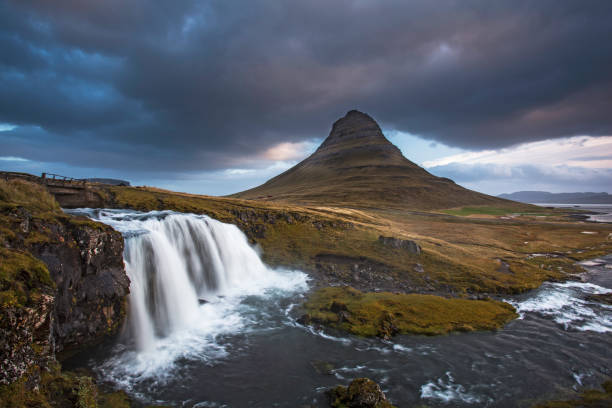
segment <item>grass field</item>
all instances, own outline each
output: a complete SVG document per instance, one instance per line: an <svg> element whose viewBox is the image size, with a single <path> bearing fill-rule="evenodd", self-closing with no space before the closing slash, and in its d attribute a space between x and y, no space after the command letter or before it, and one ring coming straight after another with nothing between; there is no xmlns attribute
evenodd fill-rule
<svg viewBox="0 0 612 408"><path fill-rule="evenodd" d="M574 264L579 260L612 252L612 225L580 222L568 218L568 210L554 210L532 206L520 211L515 208L487 206L473 206L445 210L420 211L377 208L370 209L327 206L301 206L278 203L196 195L143 187L99 187L100 194L104 196L109 207L134 209L146 211L167 209L208 215L222 221L237 224L263 251L264 260L272 265L299 268L309 271L325 268L326 259L346 259L345 263L337 266L335 273L349 285L352 273L350 260L368 262L378 265L397 280L405 280L413 290L461 294L478 292L501 293L515 293L535 288L546 280L564 279L581 270ZM377 238L381 235L416 241L423 249L419 255L381 245ZM533 253L546 254L555 253L555 258L545 255L537 259L529 258ZM422 268L424 273L414 271ZM585 230L594 234L583 234Z"/></svg>

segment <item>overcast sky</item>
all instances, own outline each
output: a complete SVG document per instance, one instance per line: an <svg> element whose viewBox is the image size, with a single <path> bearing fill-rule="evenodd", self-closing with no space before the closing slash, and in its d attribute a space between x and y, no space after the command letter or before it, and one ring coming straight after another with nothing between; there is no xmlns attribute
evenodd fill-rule
<svg viewBox="0 0 612 408"><path fill-rule="evenodd" d="M612 2L607 0L471 1L256 1L38 0L0 0L0 169L38 173L44 171L76 177L115 177L171 189L216 195L235 192L256 185L303 159L328 135L332 122L352 108L367 112L378 121L388 138L399 146L407 157L435 174L451 178L468 187L491 194L521 190L578 191L612 191Z"/></svg>

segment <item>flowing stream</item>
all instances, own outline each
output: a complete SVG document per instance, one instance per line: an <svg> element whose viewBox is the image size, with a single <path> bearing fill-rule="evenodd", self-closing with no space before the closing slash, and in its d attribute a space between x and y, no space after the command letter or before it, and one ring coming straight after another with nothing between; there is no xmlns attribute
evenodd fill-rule
<svg viewBox="0 0 612 408"><path fill-rule="evenodd" d="M124 256L128 274L131 280L130 308L126 328L119 338L79 354L64 363L66 368L88 367L95 371L100 381L111 387L125 390L140 402L190 407L327 407L324 389L365 375L379 382L390 400L399 407L422 405L433 407L529 407L536 398L555 397L585 387L597 387L612 371L612 306L597 301L590 295L612 293L612 255L584 263L587 272L584 282L546 283L536 291L505 299L516 307L521 317L497 332L465 333L434 337L400 335L391 342L354 337L330 330L318 331L296 324L296 308L308 289L308 277L299 271L273 270L262 263L257 252L235 226L221 223L208 217L167 211L145 213L123 210L71 210L106 223L123 233L126 245Z"/></svg>

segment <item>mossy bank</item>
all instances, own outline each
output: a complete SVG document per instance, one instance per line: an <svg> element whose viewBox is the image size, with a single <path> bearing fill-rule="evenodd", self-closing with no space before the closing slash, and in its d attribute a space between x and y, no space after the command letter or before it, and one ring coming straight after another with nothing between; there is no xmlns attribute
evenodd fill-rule
<svg viewBox="0 0 612 408"><path fill-rule="evenodd" d="M365 293L349 287L330 287L316 290L303 306L305 313L299 320L302 324L321 324L344 330L355 335L366 336L377 336L387 339L394 335L407 334L438 335L458 331L496 330L517 316L514 309L510 304L493 300L473 300L453 298L447 299L440 296L383 292L376 292Z"/></svg>
<svg viewBox="0 0 612 408"><path fill-rule="evenodd" d="M56 395L55 386L56 380L49 380L52 370L54 378L66 382L68 378L57 372L55 356L62 351L94 343L118 331L126 314L126 301L129 285L123 262L123 240L121 235L108 226L64 214L53 197L41 185L21 180L0 180L0 383L2 387L2 406L44 406L48 396ZM51 406L72 406L52 400ZM84 386L86 379L78 382Z"/></svg>
<svg viewBox="0 0 612 408"><path fill-rule="evenodd" d="M553 400L539 403L533 406L533 408L603 408L612 407L612 380L608 380L603 383L601 389L588 389L580 392L575 397L566 399Z"/></svg>

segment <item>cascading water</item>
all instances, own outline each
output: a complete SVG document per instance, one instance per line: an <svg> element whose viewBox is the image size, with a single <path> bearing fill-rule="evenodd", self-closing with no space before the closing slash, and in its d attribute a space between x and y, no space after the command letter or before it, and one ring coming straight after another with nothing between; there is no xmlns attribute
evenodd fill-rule
<svg viewBox="0 0 612 408"><path fill-rule="evenodd" d="M111 225L124 234L126 268L132 280L127 330L119 342L104 343L73 358L72 369L85 366L95 370L100 379L126 391L140 402L192 408L330 406L324 390L360 377L369 377L379 383L395 406L465 407L519 407L536 398L555 398L560 387L580 389L598 387L610 374L610 336L612 332L612 308L601 296L612 293L612 255L582 263L587 271L582 281L546 283L536 290L506 299L517 308L520 317L497 331L431 337L415 336L397 336L391 341L351 336L335 331L321 331L295 323L299 313L293 307L302 303L307 277L301 272L271 270L264 265L238 229L203 216L165 212L143 213L113 210L74 210Z"/></svg>
<svg viewBox="0 0 612 408"><path fill-rule="evenodd" d="M111 375L116 377L135 376L139 378L159 376L159 371L166 372L177 358L189 358L204 359L225 354L214 341L216 336L236 331L249 322L245 321L243 299L248 296L265 296L276 291L291 293L307 289L306 276L299 272L270 270L262 261L243 233L234 225L222 223L207 216L163 211L144 213L121 210L101 210L82 209L69 211L74 214L82 214L110 225L125 236L124 258L127 273L131 281L125 350L105 365L103 369L112 371Z"/></svg>

